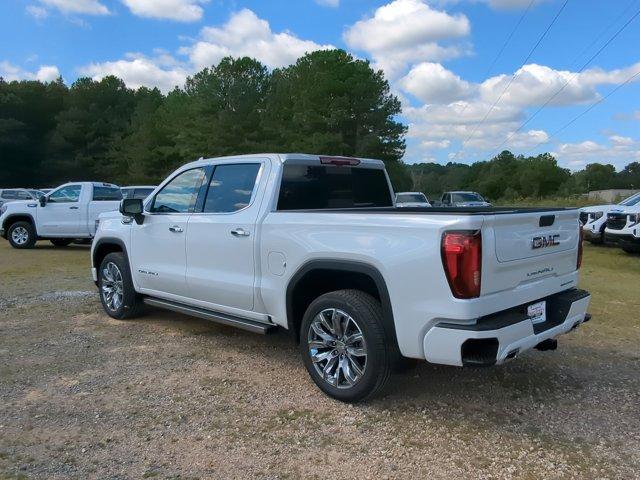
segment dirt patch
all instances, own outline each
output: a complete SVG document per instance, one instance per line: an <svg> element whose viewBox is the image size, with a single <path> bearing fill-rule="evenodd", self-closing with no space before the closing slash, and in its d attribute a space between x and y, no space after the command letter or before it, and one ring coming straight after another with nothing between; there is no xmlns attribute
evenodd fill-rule
<svg viewBox="0 0 640 480"><path fill-rule="evenodd" d="M103 314L90 277L87 248L14 250L0 245L0 416L0 478L282 478L604 478L640 478L640 363L637 291L640 258L621 255L617 250L586 248L583 284L594 293L592 323L561 339L558 352L532 352L507 365L495 369L471 370L421 364L414 371L393 377L386 395L367 404L348 406L327 398L313 385L301 363L297 349L285 333L264 337L167 312L150 310L144 318L127 322L115 321ZM62 275L61 285L45 273L50 268Z"/></svg>

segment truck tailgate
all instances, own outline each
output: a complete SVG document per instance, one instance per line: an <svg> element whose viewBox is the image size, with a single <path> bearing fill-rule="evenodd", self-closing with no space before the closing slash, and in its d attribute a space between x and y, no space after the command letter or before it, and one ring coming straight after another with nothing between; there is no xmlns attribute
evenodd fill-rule
<svg viewBox="0 0 640 480"><path fill-rule="evenodd" d="M483 261L482 294L494 293L534 282L557 282L558 277L564 276L576 270L579 236L578 210L557 210L559 211L527 212L499 215L487 216L483 225ZM576 286L567 284L568 289Z"/></svg>

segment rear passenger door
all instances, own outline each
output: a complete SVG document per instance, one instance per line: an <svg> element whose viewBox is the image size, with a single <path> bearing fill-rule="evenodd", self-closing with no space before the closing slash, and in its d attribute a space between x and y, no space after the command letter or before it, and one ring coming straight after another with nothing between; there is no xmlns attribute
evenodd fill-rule
<svg viewBox="0 0 640 480"><path fill-rule="evenodd" d="M187 269L186 276L189 297L202 306L232 313L236 310L252 311L254 303L256 223L266 182L260 180L267 178L270 165L269 159L252 159L229 161L215 164L201 210L189 217L186 241Z"/></svg>

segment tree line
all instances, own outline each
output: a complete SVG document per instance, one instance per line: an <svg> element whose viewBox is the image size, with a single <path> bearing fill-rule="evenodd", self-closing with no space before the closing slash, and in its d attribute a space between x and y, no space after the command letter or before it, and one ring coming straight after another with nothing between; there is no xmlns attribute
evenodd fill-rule
<svg viewBox="0 0 640 480"><path fill-rule="evenodd" d="M423 191L432 197L443 191L456 189L475 190L492 199L509 199L568 195L606 188L640 188L640 163L632 163L619 173L612 165L592 164L574 174L560 167L550 153L526 158L506 151L490 160L469 165L424 163L409 165L403 163L407 127L400 122L401 105L381 71L374 71L367 61L354 58L342 49L308 53L291 66L272 70L252 58L226 58L188 78L184 85L164 94L157 89L127 87L121 79L111 76L98 80L82 77L68 87L61 78L53 82L0 80L0 188L17 186L38 187L53 186L71 180L100 180L124 185L157 183L176 167L197 158L260 152L299 152L377 158L384 160L396 191L413 190Z"/></svg>
<svg viewBox="0 0 640 480"><path fill-rule="evenodd" d="M164 95L157 89L127 87L121 79L109 76L98 81L81 77L68 88L61 79L47 84L35 81L0 82L0 186L49 186L70 180L93 179L123 184L157 183L176 167L194 159L235 154L267 152L316 152L337 155L379 158L385 161L397 188L410 188L410 175L400 160L404 154L406 126L395 119L401 112L400 100L392 94L382 72L372 70L368 62L354 58L343 50L309 52L291 66L271 71L257 60L249 58L224 58L219 64L203 70L188 78L185 84Z"/></svg>
<svg viewBox="0 0 640 480"><path fill-rule="evenodd" d="M477 191L489 199L504 201L553 197L567 197L595 190L616 189L640 189L640 163L632 162L618 173L613 165L596 163L589 164L582 170L574 172L559 166L555 158L548 153L527 157L521 155L517 156L508 151L504 151L492 159L471 164L451 163L444 165L432 163L411 164L410 169L414 189L426 193L429 198L436 198L441 192L451 190L468 190Z"/></svg>

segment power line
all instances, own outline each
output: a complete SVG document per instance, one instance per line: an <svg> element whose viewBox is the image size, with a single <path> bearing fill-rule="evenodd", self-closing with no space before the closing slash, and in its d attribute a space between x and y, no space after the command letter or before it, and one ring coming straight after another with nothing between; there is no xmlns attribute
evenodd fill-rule
<svg viewBox="0 0 640 480"><path fill-rule="evenodd" d="M475 127L471 133L462 144L460 151L464 149L465 145L472 137L478 129L486 120L495 107L499 102L507 91L517 76L519 71L529 60L535 51L541 43L557 20L569 1L570 0L565 0L561 7L556 14L549 25L547 27L534 45L521 65L514 73L505 87L497 99L493 103L480 122ZM455 152L453 159L457 156L458 152Z"/></svg>
<svg viewBox="0 0 640 480"><path fill-rule="evenodd" d="M518 21L505 40L502 45L498 52L492 61L484 74L481 78L487 78L508 44L522 23L527 14L536 0L530 0L528 5L520 17ZM467 102L462 109L458 115L462 116L470 104Z"/></svg>
<svg viewBox="0 0 640 480"><path fill-rule="evenodd" d="M544 141L540 142L535 145L525 153L528 154L534 150L543 143L547 143L549 140L553 138L559 133L574 123L580 118L588 113L594 108L605 101L608 98L619 90L626 85L632 82L635 78L640 76L640 69L637 72L628 78L622 83L617 86L612 90L605 96L592 103L589 107L577 115L568 122L561 127L555 131Z"/></svg>
<svg viewBox="0 0 640 480"><path fill-rule="evenodd" d="M576 72L554 93L525 121L500 144L492 150L494 151L498 150L510 140L523 128L528 124L554 99L598 56L628 25L640 15L640 10L638 10L606 43L599 48L597 52L588 59L577 72ZM628 6L603 32L604 33L609 29L611 25L616 23L619 19L637 0L633 0ZM583 50L583 52L589 49L594 42L592 42L587 49Z"/></svg>

